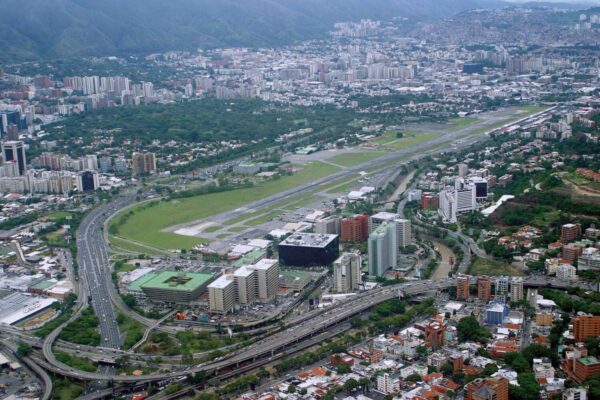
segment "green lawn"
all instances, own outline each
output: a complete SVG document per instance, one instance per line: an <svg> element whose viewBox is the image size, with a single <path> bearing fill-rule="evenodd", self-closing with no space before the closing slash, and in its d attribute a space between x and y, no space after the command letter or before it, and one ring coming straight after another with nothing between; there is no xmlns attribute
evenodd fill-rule
<svg viewBox="0 0 600 400"><path fill-rule="evenodd" d="M352 180L347 182L341 185L334 187L331 188L325 192L331 194L344 192L356 185L359 180L360 179L354 179Z"/></svg>
<svg viewBox="0 0 600 400"><path fill-rule="evenodd" d="M115 247L115 250L121 249L132 252L140 254L164 254L164 252L161 252L131 243L114 236L110 236L109 239L110 244Z"/></svg>
<svg viewBox="0 0 600 400"><path fill-rule="evenodd" d="M245 224L247 226L256 226L264 223L270 220L283 214L286 211L280 210L276 210L256 218L246 221Z"/></svg>
<svg viewBox="0 0 600 400"><path fill-rule="evenodd" d="M298 207L304 207L322 200L324 199L324 197L319 195L313 195L312 196L310 192L305 194L306 195L311 195L299 201L295 202L293 202L283 207L284 210L290 210L294 209Z"/></svg>
<svg viewBox="0 0 600 400"><path fill-rule="evenodd" d="M134 265L126 263L122 263L115 267L115 271L116 273L123 272L129 272L135 270L137 267Z"/></svg>
<svg viewBox="0 0 600 400"><path fill-rule="evenodd" d="M64 211L56 211L46 215L46 217L45 218L49 220L55 221L58 220L68 217L72 215L70 212Z"/></svg>
<svg viewBox="0 0 600 400"><path fill-rule="evenodd" d="M353 167L378 158L385 154L381 152L365 152L363 153L349 153L337 155L333 157L328 159L327 161L343 166L348 167Z"/></svg>
<svg viewBox="0 0 600 400"><path fill-rule="evenodd" d="M432 140L442 135L436 133L421 133L414 136L406 136L396 141L390 143L385 146L386 149L394 150L395 151L404 149L424 143Z"/></svg>
<svg viewBox="0 0 600 400"><path fill-rule="evenodd" d="M117 322L119 326L119 331L126 334L125 340L121 348L125 350L129 349L139 341L143 336L145 328L142 324L131 318L119 312L117 316Z"/></svg>
<svg viewBox="0 0 600 400"><path fill-rule="evenodd" d="M171 226L209 217L215 214L235 209L253 201L259 200L292 188L329 175L338 171L338 168L331 165L319 162L313 162L304 166L295 174L268 181L254 187L239 189L233 191L214 193L169 201L157 201L154 206L148 207L140 206L133 208L134 212L124 225L118 227L118 235L125 238L162 249L189 248L207 240L193 237L188 237L162 231Z"/></svg>
<svg viewBox="0 0 600 400"><path fill-rule="evenodd" d="M205 229L204 228L204 232L209 232L207 233L215 232L223 228L223 227L218 225L214 225L209 227Z"/></svg>
<svg viewBox="0 0 600 400"><path fill-rule="evenodd" d="M77 384L70 380L66 379L61 379L55 378L51 380L53 383L52 394L52 398L60 400L73 400L79 397L83 392L83 387Z"/></svg>
<svg viewBox="0 0 600 400"><path fill-rule="evenodd" d="M448 121L448 125L452 127L457 129L466 127L471 125L479 121L477 118L469 117L463 117L461 118L456 118Z"/></svg>
<svg viewBox="0 0 600 400"><path fill-rule="evenodd" d="M228 228L228 231L234 233L238 233L243 231L247 229L247 227L243 226L233 226Z"/></svg>
<svg viewBox="0 0 600 400"><path fill-rule="evenodd" d="M523 271L509 264L503 263L499 261L494 261L480 258L476 258L473 262L469 268L468 273L471 275L483 275L498 276L502 275L515 276L520 276L524 275Z"/></svg>
<svg viewBox="0 0 600 400"><path fill-rule="evenodd" d="M55 355L57 360L73 368L81 370L88 372L95 372L97 368L97 363L92 363L89 359L70 355L62 352L56 352Z"/></svg>

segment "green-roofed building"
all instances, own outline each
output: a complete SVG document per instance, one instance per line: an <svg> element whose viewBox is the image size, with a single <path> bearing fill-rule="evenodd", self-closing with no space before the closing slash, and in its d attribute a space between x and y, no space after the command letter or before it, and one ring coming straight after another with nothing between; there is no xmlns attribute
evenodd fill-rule
<svg viewBox="0 0 600 400"><path fill-rule="evenodd" d="M147 279L139 284L139 286L149 299L157 302L178 303L188 303L195 300L205 291L207 286L214 278L213 274L172 271L163 271ZM130 285L137 284L137 280Z"/></svg>

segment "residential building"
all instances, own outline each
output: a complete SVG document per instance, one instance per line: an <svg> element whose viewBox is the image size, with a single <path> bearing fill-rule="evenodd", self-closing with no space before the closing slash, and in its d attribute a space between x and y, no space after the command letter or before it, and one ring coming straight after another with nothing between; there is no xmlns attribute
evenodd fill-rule
<svg viewBox="0 0 600 400"><path fill-rule="evenodd" d="M558 279L567 280L571 280L576 278L577 277L576 273L577 271L575 267L573 265L569 264L561 264L557 266L556 271L556 276Z"/></svg>
<svg viewBox="0 0 600 400"><path fill-rule="evenodd" d="M508 400L509 396L509 384L507 379L502 377L497 377L495 378L490 378L484 379L478 378L466 385L465 389L466 395L466 400Z"/></svg>
<svg viewBox="0 0 600 400"><path fill-rule="evenodd" d="M513 277L511 278L510 287L510 296L511 302L517 302L523 300L524 298L523 278L521 277Z"/></svg>
<svg viewBox="0 0 600 400"><path fill-rule="evenodd" d="M256 271L257 281L257 299L262 302L266 302L272 299L277 293L279 285L279 262L275 259L267 259L263 258L250 267Z"/></svg>
<svg viewBox="0 0 600 400"><path fill-rule="evenodd" d="M506 296L508 295L509 291L509 278L505 276L501 276L496 278L494 284L495 288L494 297L497 301L506 301Z"/></svg>
<svg viewBox="0 0 600 400"><path fill-rule="evenodd" d="M568 223L561 226L561 233L560 242L567 243L575 241L579 239L581 235L581 225L579 224Z"/></svg>
<svg viewBox="0 0 600 400"><path fill-rule="evenodd" d="M459 300L468 300L470 293L469 294L470 288L470 277L467 275L459 275L456 279L456 298Z"/></svg>
<svg viewBox="0 0 600 400"><path fill-rule="evenodd" d="M477 282L477 295L478 299L486 303L490 301L491 297L491 277L483 275L478 277Z"/></svg>
<svg viewBox="0 0 600 400"><path fill-rule="evenodd" d="M565 390L562 394L562 400L587 400L587 392L586 388L582 387L578 387L580 388L569 388Z"/></svg>
<svg viewBox="0 0 600 400"><path fill-rule="evenodd" d="M340 235L340 226L341 218L338 216L330 216L325 218L317 220L314 225L314 232L317 234L331 234Z"/></svg>
<svg viewBox="0 0 600 400"><path fill-rule="evenodd" d="M406 219L395 219L397 226L397 244L399 248L404 248L412 243L411 221Z"/></svg>
<svg viewBox="0 0 600 400"><path fill-rule="evenodd" d="M388 269L397 267L397 230L395 222L387 222L380 225L373 231L369 237L368 242L369 274L373 276L382 276Z"/></svg>
<svg viewBox="0 0 600 400"><path fill-rule="evenodd" d="M361 269L362 265L362 259L360 253L343 253L333 264L334 286L336 293L348 293L359 289L362 282L362 273Z"/></svg>
<svg viewBox="0 0 600 400"><path fill-rule="evenodd" d="M255 302L257 295L257 272L248 266L243 266L234 271L233 276L235 281L236 295L236 299L237 303L243 306L247 306L252 304Z"/></svg>
<svg viewBox="0 0 600 400"><path fill-rule="evenodd" d="M211 312L225 314L232 311L234 309L236 292L235 287L235 281L232 275L223 275L208 285L209 303L209 309Z"/></svg>
<svg viewBox="0 0 600 400"><path fill-rule="evenodd" d="M377 376L377 389L378 391L387 395L398 392L400 388L400 378L398 373L391 373L385 372Z"/></svg>
<svg viewBox="0 0 600 400"><path fill-rule="evenodd" d="M27 163L26 159L24 143L21 141L6 141L1 143L3 162L6 163L12 162L16 163L18 167L19 175L23 175L25 171Z"/></svg>
<svg viewBox="0 0 600 400"><path fill-rule="evenodd" d="M147 174L155 172L157 167L156 164L156 157L154 153L144 153L134 152L131 159L132 171L133 175Z"/></svg>
<svg viewBox="0 0 600 400"><path fill-rule="evenodd" d="M572 321L573 325L573 336L577 342L584 342L586 338L600 336L600 316L588 315L574 317Z"/></svg>
<svg viewBox="0 0 600 400"><path fill-rule="evenodd" d="M368 234L368 224L369 218L364 215L355 215L357 216L342 219L341 224L340 231L340 241L345 242L351 242L356 243L363 242L367 240Z"/></svg>

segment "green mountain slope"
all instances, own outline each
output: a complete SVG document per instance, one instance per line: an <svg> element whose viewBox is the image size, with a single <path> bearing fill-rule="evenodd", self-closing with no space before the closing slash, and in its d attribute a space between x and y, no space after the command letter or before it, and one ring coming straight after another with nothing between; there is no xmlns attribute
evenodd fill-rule
<svg viewBox="0 0 600 400"><path fill-rule="evenodd" d="M332 28L334 22L364 18L387 19L397 16L427 19L447 16L471 8L499 3L494 0L242 0L0 0L0 62L24 59L66 57L81 55L109 55L228 46L276 46L300 40L318 37Z"/></svg>

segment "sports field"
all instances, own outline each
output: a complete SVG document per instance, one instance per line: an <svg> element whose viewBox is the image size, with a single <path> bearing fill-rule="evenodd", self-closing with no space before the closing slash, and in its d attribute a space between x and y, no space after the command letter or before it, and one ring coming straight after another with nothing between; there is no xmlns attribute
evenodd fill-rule
<svg viewBox="0 0 600 400"><path fill-rule="evenodd" d="M171 249L190 248L206 240L199 238L178 235L165 230L170 227L208 217L215 214L236 209L247 204L312 181L325 177L338 171L337 167L319 162L313 162L303 166L299 166L300 170L292 175L269 181L253 187L218 193L214 193L169 201L157 201L152 207L138 206L133 208L133 213L123 225L117 226L118 236L165 250Z"/></svg>

